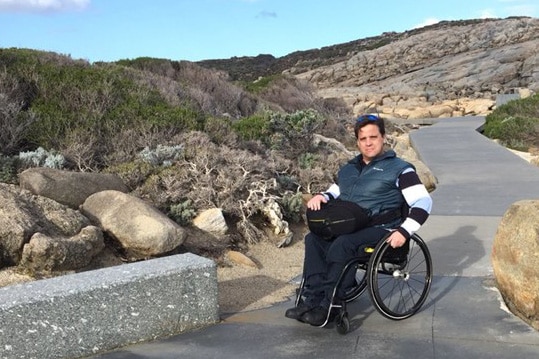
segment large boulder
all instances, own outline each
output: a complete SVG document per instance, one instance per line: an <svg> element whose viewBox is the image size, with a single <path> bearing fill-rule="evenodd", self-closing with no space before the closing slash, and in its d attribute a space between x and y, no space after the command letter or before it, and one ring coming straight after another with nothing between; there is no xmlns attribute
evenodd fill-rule
<svg viewBox="0 0 539 359"><path fill-rule="evenodd" d="M126 252L126 256L130 259L143 259L164 254L173 250L182 244L186 236L185 230L180 226L154 207L140 199L119 191L107 190L90 195L80 208L81 212L91 220L93 224L100 227L118 241Z"/></svg>
<svg viewBox="0 0 539 359"><path fill-rule="evenodd" d="M103 232L98 228L94 226L87 226L80 231L77 235L70 237L51 237L38 232L33 235L28 243L24 245L22 256L19 266L25 272L33 275L38 274L47 274L54 271L69 271L81 269L89 265L96 256L102 253L105 246L103 236Z"/></svg>
<svg viewBox="0 0 539 359"><path fill-rule="evenodd" d="M35 233L39 232L47 236L58 237L70 237L79 233L81 229L90 224L88 219L78 212L48 198L35 195L16 186L0 183L0 262L4 267L18 264L21 258L23 247Z"/></svg>
<svg viewBox="0 0 539 359"><path fill-rule="evenodd" d="M491 256L492 264L497 285L510 310L538 330L539 327L539 200L522 200L511 205L502 218L496 233Z"/></svg>
<svg viewBox="0 0 539 359"><path fill-rule="evenodd" d="M20 187L26 189L35 194L49 198L77 210L81 204L92 194L106 190L115 190L123 192L128 192L128 188L118 176L113 174L99 173L90 173L66 171L42 167L38 167L25 170L19 176Z"/></svg>

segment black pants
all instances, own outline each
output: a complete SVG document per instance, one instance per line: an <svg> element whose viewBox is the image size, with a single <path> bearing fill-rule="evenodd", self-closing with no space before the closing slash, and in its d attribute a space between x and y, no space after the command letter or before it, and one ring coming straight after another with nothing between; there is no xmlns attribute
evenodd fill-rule
<svg viewBox="0 0 539 359"><path fill-rule="evenodd" d="M305 304L312 306L316 306L320 305L328 308L331 302L331 297L335 286L344 267L349 260L359 255L359 249L366 245L376 245L389 230L381 227L368 227L357 232L340 236L331 241L327 241L309 232L305 238L304 279L304 288ZM355 285L355 274L350 271L340 287L342 291Z"/></svg>

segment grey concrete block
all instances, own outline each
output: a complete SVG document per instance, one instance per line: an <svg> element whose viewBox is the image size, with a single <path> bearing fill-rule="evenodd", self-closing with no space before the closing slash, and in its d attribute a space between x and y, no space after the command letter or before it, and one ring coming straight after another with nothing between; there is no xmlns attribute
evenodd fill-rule
<svg viewBox="0 0 539 359"><path fill-rule="evenodd" d="M214 261L191 254L182 254L48 279L0 288L0 358L78 358L138 342L161 338L214 324L219 321L217 275Z"/></svg>
<svg viewBox="0 0 539 359"><path fill-rule="evenodd" d="M496 97L496 107L498 107L505 104L510 101L515 100L517 100L521 98L519 94L518 93L515 93L511 94L498 94Z"/></svg>

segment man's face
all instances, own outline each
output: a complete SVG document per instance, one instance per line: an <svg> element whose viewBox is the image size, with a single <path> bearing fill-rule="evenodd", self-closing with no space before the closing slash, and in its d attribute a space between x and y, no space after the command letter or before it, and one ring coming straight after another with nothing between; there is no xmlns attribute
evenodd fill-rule
<svg viewBox="0 0 539 359"><path fill-rule="evenodd" d="M363 156L364 162L368 163L375 157L382 153L384 145L384 137L380 132L378 126L374 124L368 124L361 128L358 133L357 145L359 150Z"/></svg>

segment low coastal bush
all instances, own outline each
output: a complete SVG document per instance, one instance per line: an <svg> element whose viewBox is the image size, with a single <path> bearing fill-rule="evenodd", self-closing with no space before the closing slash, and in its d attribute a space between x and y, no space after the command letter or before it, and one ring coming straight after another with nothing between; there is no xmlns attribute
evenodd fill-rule
<svg viewBox="0 0 539 359"><path fill-rule="evenodd" d="M486 121L483 130L484 135L490 138L499 140L504 146L521 151L528 151L532 148L539 148L539 94L534 95L523 99L510 101L498 108L490 114L486 116Z"/></svg>

